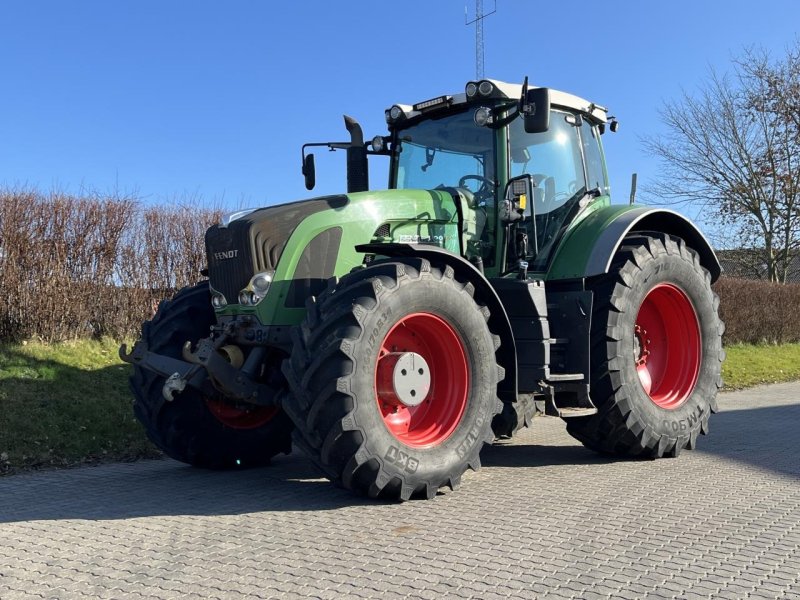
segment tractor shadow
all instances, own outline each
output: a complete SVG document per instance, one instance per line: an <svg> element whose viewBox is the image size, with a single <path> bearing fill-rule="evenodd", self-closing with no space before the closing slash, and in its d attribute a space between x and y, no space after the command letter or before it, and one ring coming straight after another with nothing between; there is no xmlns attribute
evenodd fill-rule
<svg viewBox="0 0 800 600"><path fill-rule="evenodd" d="M159 516L227 516L286 511L326 511L364 504L378 506L384 503L355 496L350 492L335 487L319 476L309 461L297 454L276 458L272 466L234 471L212 471L194 468L169 459L110 464L72 469L21 474L0 479L0 524L20 521L77 519L84 520L112 520Z"/></svg>
<svg viewBox="0 0 800 600"><path fill-rule="evenodd" d="M570 446L553 446L534 444L524 445L504 443L500 441L482 451L481 458L483 467L522 468L534 468L573 465L602 465L631 460L612 456L601 455L578 445Z"/></svg>
<svg viewBox="0 0 800 600"><path fill-rule="evenodd" d="M681 460L692 455L717 457L723 460L738 463L749 468L764 470L800 479L800 461L797 457L797 429L800 422L800 395L790 404L749 408L724 409L711 417L711 433L698 439L698 448L693 452L686 451L676 460ZM553 417L545 417L549 422L548 439L556 438L555 444L543 445L535 442L538 419L534 420L532 431L525 431L513 441L499 441L482 452L482 465L489 467L518 467L531 468L564 465L608 465L630 462L648 462L652 459L628 458L596 453L584 447L566 433L554 436L553 426L566 428Z"/></svg>

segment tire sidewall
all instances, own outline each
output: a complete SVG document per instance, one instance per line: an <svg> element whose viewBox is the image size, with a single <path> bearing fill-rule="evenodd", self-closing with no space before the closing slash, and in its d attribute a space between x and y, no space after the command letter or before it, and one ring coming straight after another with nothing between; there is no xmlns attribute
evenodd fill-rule
<svg viewBox="0 0 800 600"><path fill-rule="evenodd" d="M363 319L363 336L353 348L353 375L349 378L354 407L351 415L356 427L364 433L362 450L372 459L377 460L386 474L406 479L410 476L422 481L430 481L456 471L460 473L477 455L485 440L491 420L495 413L497 379L493 341L484 316L472 297L450 278L435 279L428 273L422 273L418 279L400 279L396 288L378 294L378 303ZM398 440L387 428L379 408L375 388L375 372L380 348L390 329L404 317L416 313L430 313L444 319L460 338L466 355L470 380L464 413L454 431L443 441L425 448L411 447Z"/></svg>

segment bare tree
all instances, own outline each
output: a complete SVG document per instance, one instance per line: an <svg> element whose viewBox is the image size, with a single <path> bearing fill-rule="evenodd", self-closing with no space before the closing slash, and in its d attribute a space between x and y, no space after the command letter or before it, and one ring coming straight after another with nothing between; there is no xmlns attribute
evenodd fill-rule
<svg viewBox="0 0 800 600"><path fill-rule="evenodd" d="M665 103L660 115L668 130L664 135L645 139L648 151L662 160L662 169L658 182L650 191L659 199L668 203L689 203L699 208L702 219L724 233L727 243L759 252L767 279L785 283L796 267L792 262L800 259L800 40L780 60L774 60L764 51L750 50L734 63L732 74L721 76L712 71L707 81L694 96L685 92L679 100Z"/></svg>

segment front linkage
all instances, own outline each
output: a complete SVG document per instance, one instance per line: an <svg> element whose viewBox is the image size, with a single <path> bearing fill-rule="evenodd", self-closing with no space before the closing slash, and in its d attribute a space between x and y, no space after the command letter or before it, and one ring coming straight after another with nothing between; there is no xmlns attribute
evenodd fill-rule
<svg viewBox="0 0 800 600"><path fill-rule="evenodd" d="M130 354L123 343L118 355L125 362L149 370L166 378L162 391L165 401L172 401L176 393L183 391L187 385L207 395L212 395L216 391L232 400L265 407L280 407L279 395L275 388L255 381L257 372L263 363L267 350L264 346L254 346L245 359L239 346L232 344L250 324L247 317L238 320L234 319L220 325L213 325L209 336L198 341L193 352L191 341L186 341L182 348L182 360L150 351L144 338L136 342Z"/></svg>

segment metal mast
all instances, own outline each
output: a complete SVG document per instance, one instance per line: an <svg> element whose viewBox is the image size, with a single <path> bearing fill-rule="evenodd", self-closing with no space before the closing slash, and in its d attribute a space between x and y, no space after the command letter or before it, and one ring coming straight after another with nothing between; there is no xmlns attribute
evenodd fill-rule
<svg viewBox="0 0 800 600"><path fill-rule="evenodd" d="M476 28L476 79L481 80L484 76L484 50L483 27L483 19L488 16L496 12L496 0L494 2L494 7L492 11L484 14L483 9L483 0L476 0L475 18L469 22L466 5L465 8L465 25L469 25L475 22Z"/></svg>

